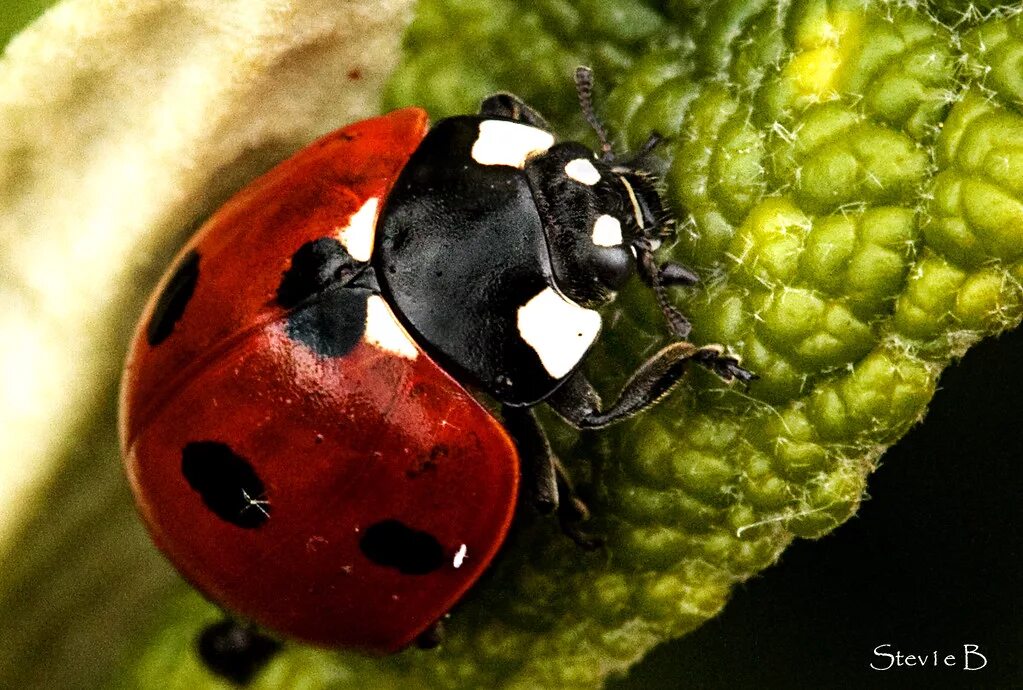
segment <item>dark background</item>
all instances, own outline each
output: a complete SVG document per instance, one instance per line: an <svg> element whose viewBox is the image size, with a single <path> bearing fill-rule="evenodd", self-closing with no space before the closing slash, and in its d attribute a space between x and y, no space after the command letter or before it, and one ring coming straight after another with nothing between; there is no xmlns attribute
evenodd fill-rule
<svg viewBox="0 0 1023 690"><path fill-rule="evenodd" d="M610 684L614 690L673 688L1023 688L1023 507L1023 329L997 339L982 342L945 372L926 419L883 456L881 466L868 482L868 496L857 515L821 541L797 541L783 555L780 563L738 589L722 614L685 638L659 647L624 680ZM874 647L887 643L907 654L957 654L958 668L896 668L883 672L870 670L869 665L887 666L889 659L873 656ZM982 671L964 672L960 666L964 643L976 643L989 662Z"/></svg>

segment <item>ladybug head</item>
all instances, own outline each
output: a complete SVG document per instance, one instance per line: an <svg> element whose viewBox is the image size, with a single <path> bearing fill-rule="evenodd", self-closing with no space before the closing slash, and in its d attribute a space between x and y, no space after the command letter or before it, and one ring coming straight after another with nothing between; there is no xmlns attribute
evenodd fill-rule
<svg viewBox="0 0 1023 690"><path fill-rule="evenodd" d="M654 289L661 307L677 335L688 330L666 299L665 286L673 284L692 284L697 276L677 264L656 264L653 254L674 231L673 219L665 209L659 191L659 178L647 166L649 155L661 140L656 133L633 155L620 159L615 156L604 128L592 109L592 72L581 66L575 74L582 112L600 139L600 152L595 152L579 142L564 142L551 147L545 154L530 161L527 170L543 216L555 281L566 296L587 308L609 303L618 291L635 272Z"/></svg>
<svg viewBox="0 0 1023 690"><path fill-rule="evenodd" d="M631 243L638 253L654 251L659 247L662 240L674 235L674 219L665 209L660 196L660 177L654 173L650 153L663 141L659 133L653 131L640 149L625 158L619 159L615 155L605 127L597 116L592 103L593 78L592 69L580 65L575 71L575 82L581 108L585 118L600 140L600 161L610 168L612 188L604 193L619 201L617 205L625 211L625 221L630 231Z"/></svg>

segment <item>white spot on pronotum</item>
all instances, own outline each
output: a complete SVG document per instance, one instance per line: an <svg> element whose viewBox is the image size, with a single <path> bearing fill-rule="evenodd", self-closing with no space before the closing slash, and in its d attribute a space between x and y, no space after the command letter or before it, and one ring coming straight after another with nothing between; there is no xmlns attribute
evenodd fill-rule
<svg viewBox="0 0 1023 690"><path fill-rule="evenodd" d="M580 306L559 294L552 287L547 287L518 309L517 323L520 336L536 353L547 372L555 379L561 379L574 368L590 348L600 330L601 318L597 312Z"/></svg>
<svg viewBox="0 0 1023 690"><path fill-rule="evenodd" d="M546 152L554 143L554 135L538 128L516 122L499 120L484 120L479 125L479 135L472 148L471 155L476 162L485 165L502 165L523 168L528 158Z"/></svg>
<svg viewBox="0 0 1023 690"><path fill-rule="evenodd" d="M367 200L359 210L352 215L347 226L338 230L337 237L354 259L360 262L368 262L371 258L374 244L375 226L376 217L379 203L379 199L374 197Z"/></svg>
<svg viewBox="0 0 1023 690"><path fill-rule="evenodd" d="M457 569L461 567L465 560L467 556L467 545L463 543L460 546L454 557L453 562L453 567Z"/></svg>
<svg viewBox="0 0 1023 690"><path fill-rule="evenodd" d="M581 183L591 186L597 184L600 180L600 173L590 161L585 159L573 159L566 164L564 169L567 176Z"/></svg>
<svg viewBox="0 0 1023 690"><path fill-rule="evenodd" d="M369 344L408 359L415 359L418 355L418 348L398 321L389 307L382 297L378 295L371 295L367 301L367 309L365 339Z"/></svg>
<svg viewBox="0 0 1023 690"><path fill-rule="evenodd" d="M599 217L594 224L592 232L592 240L595 245L606 247L611 247L621 245L623 240L621 225L619 220L610 215L604 214Z"/></svg>

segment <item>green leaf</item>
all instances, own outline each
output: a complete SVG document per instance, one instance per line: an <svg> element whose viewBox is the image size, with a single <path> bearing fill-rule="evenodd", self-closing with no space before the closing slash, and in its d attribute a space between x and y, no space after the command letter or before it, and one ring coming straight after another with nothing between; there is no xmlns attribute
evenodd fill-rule
<svg viewBox="0 0 1023 690"><path fill-rule="evenodd" d="M694 340L729 343L762 378L746 389L729 388L700 370L656 410L608 432L581 437L550 419L547 425L594 513L593 529L607 537L607 553L582 554L548 520L520 521L494 568L455 611L444 647L377 660L290 645L257 680L254 687L592 687L623 671L661 641L684 634L720 611L733 587L773 563L792 539L821 537L854 514L879 455L923 416L943 367L975 341L1016 325L1021 317L1023 94L1015 57L1023 47L1023 19L989 4L980 12L958 12L957 5L853 0L613 2L424 0L406 37L405 58L387 90L389 104L423 103L437 116L470 110L490 90L515 90L550 115L563 133L586 136L569 79L575 64L593 64L604 89L600 100L619 140L635 148L653 129L666 135L667 196L680 220L680 239L665 253L700 270L704 285L672 295L695 323ZM134 648L121 643L110 652L116 683L123 686L218 687L192 654L193 635L218 612L153 564L133 521L112 468L108 407L69 438L88 442L90 459L70 461L76 449L62 449L65 472L51 491L51 509L37 512L18 543L29 557L0 582L6 620L47 618L21 636L22 648L62 648L65 660L93 644L107 622L122 637L147 627ZM664 339L663 323L647 290L621 294L592 370L612 390L640 358ZM214 179L217 167L198 161L192 207L140 221L172 245L201 206L200 182ZM68 606L66 597L83 589L61 562L69 555L95 589L93 598ZM23 653L12 665L21 684L39 677ZM82 621L64 633L52 619ZM243 167L224 160L219 166L241 176ZM88 122L117 123L109 111ZM125 314L127 301L114 299L110 308ZM151 607L148 619L124 622Z"/></svg>

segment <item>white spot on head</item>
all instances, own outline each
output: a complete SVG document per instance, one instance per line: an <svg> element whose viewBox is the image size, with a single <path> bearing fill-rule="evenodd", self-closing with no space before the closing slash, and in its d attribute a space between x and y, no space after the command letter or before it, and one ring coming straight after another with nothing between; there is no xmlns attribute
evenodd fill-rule
<svg viewBox="0 0 1023 690"><path fill-rule="evenodd" d="M368 298L365 335L365 339L369 344L407 359L415 359L418 355L419 349L396 318L390 308L381 296L373 295Z"/></svg>
<svg viewBox="0 0 1023 690"><path fill-rule="evenodd" d="M367 262L371 259L374 243L376 218L379 202L378 198L374 197L367 200L359 210L352 215L347 226L338 230L337 235L338 239L356 261Z"/></svg>
<svg viewBox="0 0 1023 690"><path fill-rule="evenodd" d="M623 239L620 221L612 216L605 214L598 217L594 224L592 232L592 240L595 245L605 247L610 247L617 246L622 244Z"/></svg>
<svg viewBox="0 0 1023 690"><path fill-rule="evenodd" d="M584 308L562 296L551 287L547 287L518 309L517 323L520 336L536 353L547 372L555 379L563 378L576 366L592 345L601 327L601 316L595 311Z"/></svg>
<svg viewBox="0 0 1023 690"><path fill-rule="evenodd" d="M461 567L465 560L467 555L467 545L463 543L460 546L454 557L453 562L453 567L457 569Z"/></svg>
<svg viewBox="0 0 1023 690"><path fill-rule="evenodd" d="M591 186L597 184L600 180L600 174L591 161L584 159L575 159L568 162L565 166L564 170L567 176L581 183Z"/></svg>
<svg viewBox="0 0 1023 690"><path fill-rule="evenodd" d="M471 150L471 156L478 163L485 165L502 165L523 168L528 158L546 152L554 143L554 135L538 128L516 122L500 120L485 120L479 123L479 135Z"/></svg>

